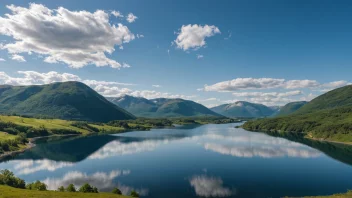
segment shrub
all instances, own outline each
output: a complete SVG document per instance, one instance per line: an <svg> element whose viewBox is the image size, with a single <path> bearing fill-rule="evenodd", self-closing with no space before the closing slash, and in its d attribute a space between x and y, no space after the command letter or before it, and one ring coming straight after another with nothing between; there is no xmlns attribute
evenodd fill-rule
<svg viewBox="0 0 352 198"><path fill-rule="evenodd" d="M121 195L122 193L118 188L114 188L112 191L112 193Z"/></svg>
<svg viewBox="0 0 352 198"><path fill-rule="evenodd" d="M25 181L19 178L14 176L13 172L10 171L6 169L0 171L0 184L2 185L6 185L17 188L25 188Z"/></svg>
<svg viewBox="0 0 352 198"><path fill-rule="evenodd" d="M66 191L64 190L66 189L62 186L60 186L57 190L57 191L62 192Z"/></svg>
<svg viewBox="0 0 352 198"><path fill-rule="evenodd" d="M44 183L43 183L38 180L36 182L30 183L26 185L26 188L30 190L34 190L45 191L47 190L47 185Z"/></svg>
<svg viewBox="0 0 352 198"><path fill-rule="evenodd" d="M74 185L73 184L69 184L67 188L66 189L67 192L76 192L76 189Z"/></svg>
<svg viewBox="0 0 352 198"><path fill-rule="evenodd" d="M98 189L96 187L92 186L87 183L84 184L84 185L79 188L79 192L88 193L98 193Z"/></svg>
<svg viewBox="0 0 352 198"><path fill-rule="evenodd" d="M136 191L132 190L130 194L130 196L135 197L139 197L139 195Z"/></svg>

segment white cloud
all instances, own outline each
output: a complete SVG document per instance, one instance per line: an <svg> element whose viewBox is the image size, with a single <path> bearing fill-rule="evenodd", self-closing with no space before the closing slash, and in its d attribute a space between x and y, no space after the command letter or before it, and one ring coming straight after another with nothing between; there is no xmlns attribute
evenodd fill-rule
<svg viewBox="0 0 352 198"><path fill-rule="evenodd" d="M0 57L0 62L2 62L7 61L5 59L1 58Z"/></svg>
<svg viewBox="0 0 352 198"><path fill-rule="evenodd" d="M201 59L205 57L204 56L200 54L197 54L197 59Z"/></svg>
<svg viewBox="0 0 352 198"><path fill-rule="evenodd" d="M309 89L318 88L332 86L340 86L348 83L346 81L337 81L329 83L323 84L320 83L315 80L290 80L270 78L237 78L232 80L219 82L212 85L205 85L203 90L208 91L216 91L220 92L233 91L243 90L264 89L270 89L277 88L290 89L311 88Z"/></svg>
<svg viewBox="0 0 352 198"><path fill-rule="evenodd" d="M211 177L204 175L197 175L199 176L194 176L189 180L190 184L194 189L196 193L198 196L207 197L227 197L232 195L236 192L235 191L223 186L223 182L221 178L215 177Z"/></svg>
<svg viewBox="0 0 352 198"><path fill-rule="evenodd" d="M12 12L0 18L0 34L11 37L15 40L14 43L8 43L3 45L2 49L7 49L10 54L26 53L30 54L35 53L44 56L44 61L50 63L56 63L60 62L65 63L74 68L80 68L90 64L98 66L109 66L113 68L121 68L121 64L107 57L105 53L112 54L115 50L115 45L121 45L130 42L136 38L130 31L127 26L121 24L113 25L109 23L109 14L102 10L98 10L92 13L87 11L71 11L62 7L55 9L50 9L41 4L30 3L29 8L10 5L6 7Z"/></svg>
<svg viewBox="0 0 352 198"><path fill-rule="evenodd" d="M123 18L121 17L125 17L121 14L121 12L113 10L111 13L113 16Z"/></svg>
<svg viewBox="0 0 352 198"><path fill-rule="evenodd" d="M216 34L220 33L220 31L217 26L211 25L212 26L206 25L205 26L194 24L195 25L188 24L190 25L183 25L179 33L177 33L178 35L175 41L174 42L178 48L185 50L193 49L196 50L206 45L205 39L208 37L214 36Z"/></svg>
<svg viewBox="0 0 352 198"><path fill-rule="evenodd" d="M152 90L144 90L140 91L134 91L128 95L131 95L137 97L143 97L148 99L161 98L176 98L191 99L196 97L195 95L187 96L188 95L177 94L173 94L165 92L160 92Z"/></svg>
<svg viewBox="0 0 352 198"><path fill-rule="evenodd" d="M152 87L159 88L163 87L160 85L152 85Z"/></svg>
<svg viewBox="0 0 352 198"><path fill-rule="evenodd" d="M302 91L296 90L297 91L283 92L236 92L232 93L233 96L240 97L272 97L270 98L282 97L293 96L302 95Z"/></svg>
<svg viewBox="0 0 352 198"><path fill-rule="evenodd" d="M126 20L130 23L132 23L137 19L139 18L132 13L129 13L126 18Z"/></svg>
<svg viewBox="0 0 352 198"><path fill-rule="evenodd" d="M26 62L25 58L23 56L16 54L12 54L11 59L19 62Z"/></svg>

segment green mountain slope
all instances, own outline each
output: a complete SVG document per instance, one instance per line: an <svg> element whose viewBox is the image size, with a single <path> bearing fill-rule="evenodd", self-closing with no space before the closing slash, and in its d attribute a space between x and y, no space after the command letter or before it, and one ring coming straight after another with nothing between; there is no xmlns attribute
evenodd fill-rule
<svg viewBox="0 0 352 198"><path fill-rule="evenodd" d="M130 119L136 118L131 114L113 104L107 100L85 84L78 82L64 82L62 83L55 83L44 85L22 86L10 86L6 85L0 86L0 113L7 114L14 114L31 116L78 120L85 120L90 121L105 122L113 120Z"/></svg>
<svg viewBox="0 0 352 198"><path fill-rule="evenodd" d="M272 131L306 133L307 137L322 139L345 142L352 142L352 86L349 85L344 87L333 90L318 97L311 101L295 112L290 115L267 119L262 119L246 122L242 127L248 130L269 132Z"/></svg>
<svg viewBox="0 0 352 198"><path fill-rule="evenodd" d="M296 111L302 107L304 105L308 103L309 102L303 101L299 101L297 102L293 102L289 103L282 107L280 109L277 115L278 116L288 115Z"/></svg>
<svg viewBox="0 0 352 198"><path fill-rule="evenodd" d="M121 97L115 98L106 98L118 106L132 113L137 116L142 117L185 117L208 116L222 116L210 110L204 106L198 103L189 100L179 99L171 99L161 98L153 99L149 100L144 98L136 97L126 95Z"/></svg>
<svg viewBox="0 0 352 198"><path fill-rule="evenodd" d="M266 117L272 115L275 111L275 109L265 106L265 105L246 102L242 101L240 101L230 104L225 104L211 108L213 111L222 115L229 117L256 117L254 118L262 117Z"/></svg>

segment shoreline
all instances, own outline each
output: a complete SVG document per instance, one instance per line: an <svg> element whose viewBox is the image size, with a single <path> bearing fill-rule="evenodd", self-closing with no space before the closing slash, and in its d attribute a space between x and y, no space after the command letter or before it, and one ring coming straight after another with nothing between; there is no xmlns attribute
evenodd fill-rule
<svg viewBox="0 0 352 198"><path fill-rule="evenodd" d="M307 133L303 133L302 131L302 133L307 135L303 137L303 138L315 141L331 143L347 145L352 146L352 142L343 142L331 140L328 140L319 138L315 138L311 136ZM257 132L264 133L269 135L271 134L265 131L256 131L248 130L242 127L242 126L238 127L248 131L253 132ZM274 132L281 133L295 133L293 132L284 132L276 131Z"/></svg>
<svg viewBox="0 0 352 198"><path fill-rule="evenodd" d="M30 149L36 146L35 141L42 138L56 137L73 136L77 136L77 134L68 134L64 135L59 135L41 136L32 138L28 138L28 143L25 144L25 147L18 150L5 152L2 154L0 154L0 160L1 160L7 157L12 156L25 152L25 151Z"/></svg>

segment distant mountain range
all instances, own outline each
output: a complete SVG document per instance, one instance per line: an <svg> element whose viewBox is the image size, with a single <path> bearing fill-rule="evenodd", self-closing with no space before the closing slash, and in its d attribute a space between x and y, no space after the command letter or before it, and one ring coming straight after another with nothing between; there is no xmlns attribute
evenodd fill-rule
<svg viewBox="0 0 352 198"><path fill-rule="evenodd" d="M121 97L108 97L107 99L118 106L135 115L139 117L185 117L208 116L221 116L202 105L193 101L181 99L176 99L158 98L149 100L145 98L129 96L130 95L126 95Z"/></svg>
<svg viewBox="0 0 352 198"><path fill-rule="evenodd" d="M222 115L229 117L245 117L250 118L267 117L272 115L276 112L278 111L277 107L272 107L272 108L261 104L257 104L243 101L239 101L234 103L229 104L225 104L211 108L211 110Z"/></svg>
<svg viewBox="0 0 352 198"><path fill-rule="evenodd" d="M0 86L0 113L5 114L14 114L30 116L77 120L83 120L101 122L105 122L115 120L134 119L135 116L108 101L102 96L88 86L79 82L62 82L43 85L21 86L16 86L4 85Z"/></svg>

